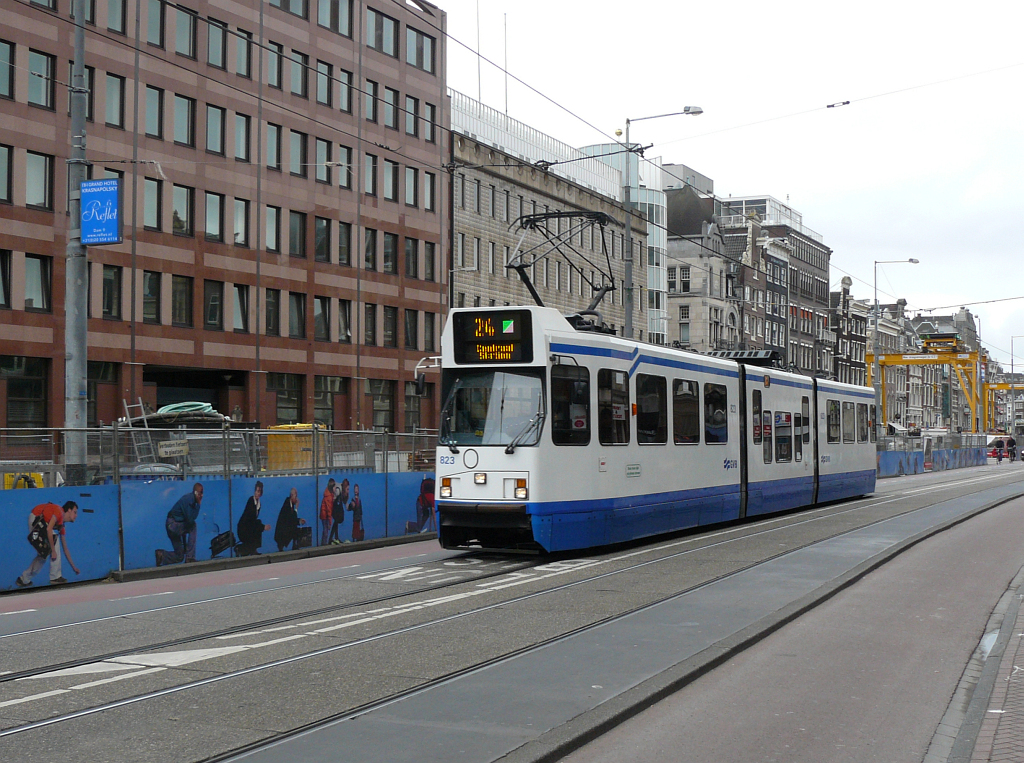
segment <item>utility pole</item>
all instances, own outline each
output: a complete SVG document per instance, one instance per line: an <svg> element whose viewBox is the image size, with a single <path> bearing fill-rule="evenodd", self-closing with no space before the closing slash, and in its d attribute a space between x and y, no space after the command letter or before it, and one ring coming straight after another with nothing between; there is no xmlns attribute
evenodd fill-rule
<svg viewBox="0 0 1024 763"><path fill-rule="evenodd" d="M69 227L66 247L65 282L65 446L66 483L73 485L85 484L87 445L85 429L87 425L87 254L81 240L81 183L86 177L86 136L87 90L85 86L84 47L84 0L73 0L74 32L74 55L70 93L71 118L69 172Z"/></svg>

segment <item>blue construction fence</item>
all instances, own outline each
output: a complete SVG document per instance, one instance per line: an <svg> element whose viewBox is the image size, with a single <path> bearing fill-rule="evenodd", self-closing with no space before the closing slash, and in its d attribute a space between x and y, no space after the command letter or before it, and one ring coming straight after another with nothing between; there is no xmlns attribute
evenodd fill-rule
<svg viewBox="0 0 1024 763"><path fill-rule="evenodd" d="M227 530L235 531L248 499L253 496L257 477L206 477L189 480L124 481L118 484L12 490L0 490L0 522L5 531L0 536L0 591L17 588L15 581L29 566L37 554L28 541L30 513L34 507L49 502L61 505L70 500L80 506L76 521L66 523L66 546L81 573L76 575L62 553L62 575L70 581L103 580L112 571L154 567L157 549L171 550L171 542L164 526L169 509L181 498L192 493L197 482L203 485L203 497L197 522L196 561L211 559L212 538ZM433 487L433 472L376 473L340 471L314 476L280 476L259 478L264 487L259 518L271 530L264 532L261 553L278 551L273 532L279 515L293 488L298 494L297 516L312 529L312 545L321 542L320 506L329 480L349 480L352 495L357 484L362 502L364 541L436 529L433 514L419 509L421 491ZM346 511L337 535L340 541L353 540L353 513ZM34 578L34 586L49 584L48 563ZM233 552L229 548L218 555L223 558Z"/></svg>
<svg viewBox="0 0 1024 763"><path fill-rule="evenodd" d="M937 449L926 453L920 450L908 451L879 451L877 455L878 478L885 478L985 465L988 457L984 448L963 448L961 449Z"/></svg>

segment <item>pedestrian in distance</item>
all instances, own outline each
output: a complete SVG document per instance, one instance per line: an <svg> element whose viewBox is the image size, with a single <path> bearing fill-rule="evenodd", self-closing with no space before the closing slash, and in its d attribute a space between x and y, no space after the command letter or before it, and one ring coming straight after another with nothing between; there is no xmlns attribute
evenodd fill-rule
<svg viewBox="0 0 1024 763"><path fill-rule="evenodd" d="M170 551L159 549L155 552L156 566L196 561L196 545L197 527L196 523L200 510L204 490L202 484L196 483L191 492L181 497L169 511L165 523L165 529L174 549Z"/></svg>
<svg viewBox="0 0 1024 763"><path fill-rule="evenodd" d="M299 527L306 524L306 520L298 518L297 509L299 502L297 489L293 487L284 502L277 520L274 537L279 551L283 551L290 544L294 546L299 534Z"/></svg>
<svg viewBox="0 0 1024 763"><path fill-rule="evenodd" d="M269 525L264 524L259 515L261 508L261 499L264 489L262 481L256 481L254 488L254 494L248 500L237 526L239 542L239 556L258 555L258 550L262 543L262 533L271 529Z"/></svg>
<svg viewBox="0 0 1024 763"><path fill-rule="evenodd" d="M68 583L67 579L62 576L60 554L63 548L63 553L76 575L80 574L80 570L73 562L66 540L66 523L76 521L78 513L78 505L73 501L67 501L61 506L51 503L40 504L32 509L28 517L30 539L37 554L29 566L16 580L16 585L21 588L31 586L33 579L49 558L50 564L50 584Z"/></svg>
<svg viewBox="0 0 1024 763"><path fill-rule="evenodd" d="M1007 438L1006 442L1008 453L1009 458L1011 463L1017 461L1017 444L1015 438L1011 435Z"/></svg>
<svg viewBox="0 0 1024 763"><path fill-rule="evenodd" d="M323 494L319 514L321 526L320 545L328 545L333 519L334 487L336 483L334 479L330 478Z"/></svg>

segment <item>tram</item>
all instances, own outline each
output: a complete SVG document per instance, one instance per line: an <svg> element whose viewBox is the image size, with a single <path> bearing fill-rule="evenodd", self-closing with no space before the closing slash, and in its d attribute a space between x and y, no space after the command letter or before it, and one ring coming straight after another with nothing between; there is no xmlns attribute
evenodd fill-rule
<svg viewBox="0 0 1024 763"><path fill-rule="evenodd" d="M874 491L876 475L875 406L873 390L634 341L598 331L587 331L555 309L537 306L453 309L442 334L442 407L436 465L439 535L443 547L523 548L554 552L602 546L685 529L862 496Z"/></svg>

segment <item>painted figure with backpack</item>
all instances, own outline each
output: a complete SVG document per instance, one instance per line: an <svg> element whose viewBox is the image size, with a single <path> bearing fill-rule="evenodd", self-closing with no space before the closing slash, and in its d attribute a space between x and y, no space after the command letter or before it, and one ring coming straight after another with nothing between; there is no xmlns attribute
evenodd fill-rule
<svg viewBox="0 0 1024 763"><path fill-rule="evenodd" d="M60 584L68 582L61 574L60 548L76 575L81 573L79 568L74 564L67 545L65 523L77 521L78 507L74 501L67 501L61 506L51 503L41 504L32 509L28 517L29 541L38 553L29 566L16 580L16 585L22 588L30 586L34 577L41 569L49 558L50 564L50 584Z"/></svg>

